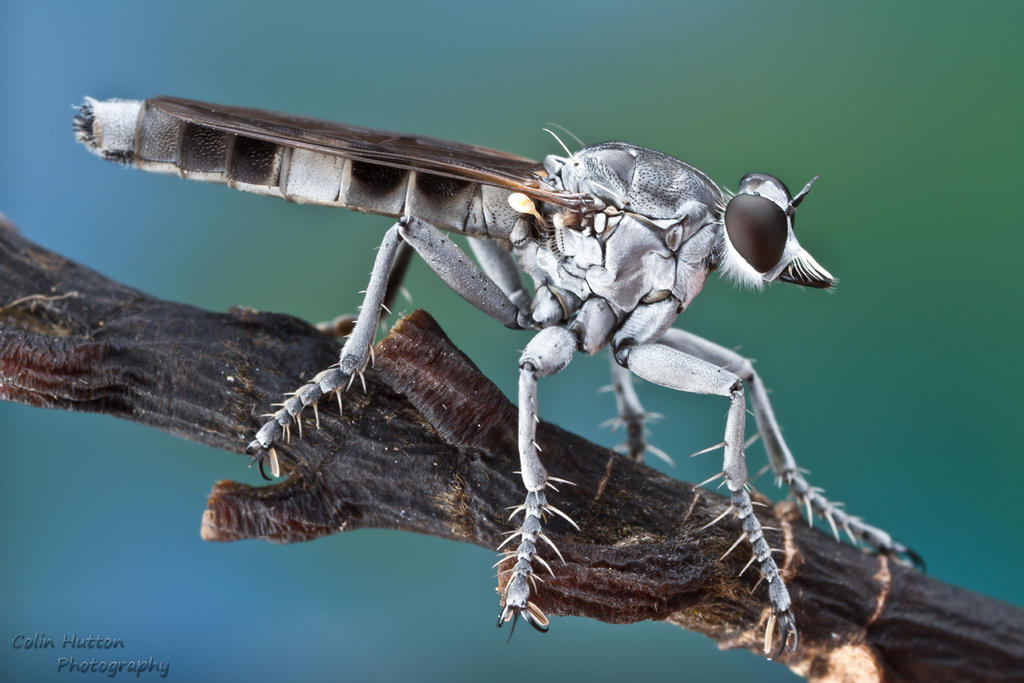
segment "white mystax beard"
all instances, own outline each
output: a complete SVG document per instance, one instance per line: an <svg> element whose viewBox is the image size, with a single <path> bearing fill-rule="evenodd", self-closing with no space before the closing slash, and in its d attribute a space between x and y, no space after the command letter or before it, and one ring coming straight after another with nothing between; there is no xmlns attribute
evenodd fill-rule
<svg viewBox="0 0 1024 683"><path fill-rule="evenodd" d="M756 270L742 257L729 240L727 231L723 228L721 232L721 241L718 247L718 261L722 275L741 287L760 291L765 285L764 275Z"/></svg>

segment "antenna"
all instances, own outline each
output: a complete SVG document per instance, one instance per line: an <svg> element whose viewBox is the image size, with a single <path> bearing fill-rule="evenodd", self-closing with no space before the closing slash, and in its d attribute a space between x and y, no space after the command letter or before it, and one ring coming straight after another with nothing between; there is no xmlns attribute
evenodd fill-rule
<svg viewBox="0 0 1024 683"><path fill-rule="evenodd" d="M817 181L820 176L815 175L791 201L787 213L791 215L793 211L803 200L809 192L813 184Z"/></svg>

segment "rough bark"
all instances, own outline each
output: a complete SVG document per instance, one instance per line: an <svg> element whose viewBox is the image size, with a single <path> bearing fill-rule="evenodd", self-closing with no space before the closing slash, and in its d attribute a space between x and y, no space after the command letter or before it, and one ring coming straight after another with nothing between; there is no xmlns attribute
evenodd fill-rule
<svg viewBox="0 0 1024 683"><path fill-rule="evenodd" d="M375 350L375 369L367 373L368 392L348 391L341 417L336 402L322 401L316 430L312 410L305 415L304 437L279 448L285 480L262 489L228 481L215 483L202 519L202 536L211 542L256 538L284 544L367 526L413 531L495 547L508 529L507 508L521 502L523 491L515 473L515 408L444 335L426 312L418 311L400 321ZM0 228L0 399L46 407L111 414L240 454L272 402L337 359L336 341L295 317L244 310L214 313L149 297L26 241L8 226ZM728 506L721 496L672 479L546 423L539 426L538 437L548 471L577 485L561 487L552 500L582 526L578 533L556 516L547 527L566 559L541 586L535 601L551 614L587 616L616 624L656 618L711 636L722 646L760 650L768 611L763 586L753 592L756 570L738 576L749 554L740 550L719 561L740 533L731 519L701 530ZM882 558L866 554L807 526L792 503L780 503L759 512L780 555L800 631L800 648L780 661L811 680L1024 680L1024 610L948 585Z"/></svg>

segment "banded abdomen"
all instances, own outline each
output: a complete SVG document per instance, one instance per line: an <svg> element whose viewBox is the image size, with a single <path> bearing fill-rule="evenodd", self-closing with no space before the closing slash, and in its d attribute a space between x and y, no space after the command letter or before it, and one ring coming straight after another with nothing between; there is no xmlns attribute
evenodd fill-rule
<svg viewBox="0 0 1024 683"><path fill-rule="evenodd" d="M341 207L389 216L414 215L440 228L473 234L507 237L519 216L508 204L509 189L377 163L371 163L223 131L178 118L150 105L148 101L128 100L98 101L88 97L75 120L76 138L103 159L129 164L147 171L176 174L185 178L226 184L235 189L283 198L294 202Z"/></svg>

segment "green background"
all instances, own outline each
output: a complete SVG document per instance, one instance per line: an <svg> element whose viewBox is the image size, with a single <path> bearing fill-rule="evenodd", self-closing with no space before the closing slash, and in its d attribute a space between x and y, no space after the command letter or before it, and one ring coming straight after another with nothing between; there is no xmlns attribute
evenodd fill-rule
<svg viewBox="0 0 1024 683"><path fill-rule="evenodd" d="M224 3L4 2L0 8L0 207L31 239L151 294L219 311L238 304L318 321L355 308L386 219L283 202L119 168L90 156L71 139L71 107L84 96L141 98L159 93L267 108L486 145L539 158L558 149L540 127L554 120L588 141L624 139L687 159L730 188L748 171L773 172L795 189L816 173L822 177L798 213L800 241L842 282L832 295L778 284L760 295L741 291L715 277L677 324L756 357L793 451L816 485L922 553L935 577L1015 603L1024 604L1019 492L1024 475L1020 446L1022 201L1019 176L1024 108L1020 3L664 3ZM555 619L547 637L522 628L509 646L495 629L494 554L483 548L395 532L362 531L295 546L203 543L197 534L206 494L218 478L259 482L244 459L106 417L2 405L0 679L59 681L53 652L14 650L9 640L19 633L98 633L126 638L124 655L171 661L171 678L274 680L612 680L634 675L657 680L792 680L792 673L747 652L718 652L711 640L657 622L617 627L580 619ZM528 338L493 323L458 299L417 263L407 283L413 297L507 393L514 388L516 354ZM717 454L688 461L684 455L721 440L726 403L640 386L645 406L668 416L652 429L652 442L678 457L672 475L699 482L717 470ZM605 359L582 358L540 388L542 417L606 445L622 439L597 426L614 412L611 397L592 393L607 381ZM765 462L762 449L751 448L751 471Z"/></svg>

